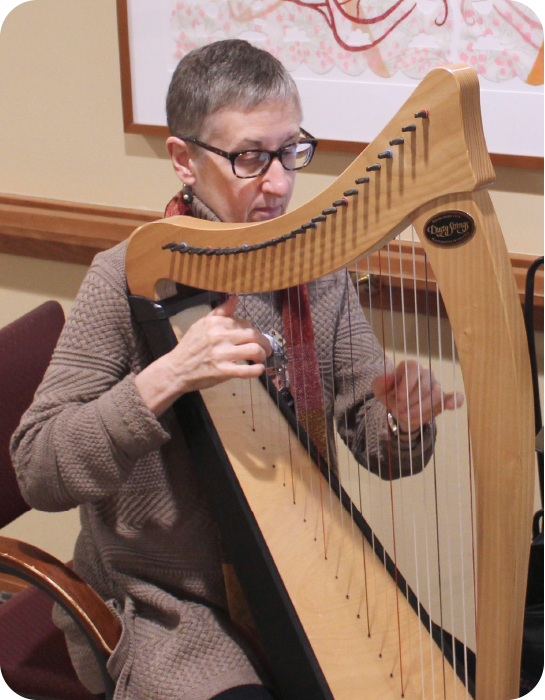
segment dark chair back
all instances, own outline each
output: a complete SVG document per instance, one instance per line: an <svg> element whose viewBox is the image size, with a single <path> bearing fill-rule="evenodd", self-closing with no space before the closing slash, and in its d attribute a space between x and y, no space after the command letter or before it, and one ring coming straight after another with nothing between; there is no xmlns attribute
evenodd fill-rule
<svg viewBox="0 0 545 700"><path fill-rule="evenodd" d="M11 437L18 425L23 414L31 404L35 393L45 374L64 323L64 311L57 301L48 301L0 330L0 529L30 509L20 494L9 452L9 445Z"/></svg>

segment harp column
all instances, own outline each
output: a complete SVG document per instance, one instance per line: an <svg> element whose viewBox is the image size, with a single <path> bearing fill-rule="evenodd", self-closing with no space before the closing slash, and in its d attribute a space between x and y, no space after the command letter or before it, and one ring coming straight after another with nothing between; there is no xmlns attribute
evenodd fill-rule
<svg viewBox="0 0 545 700"><path fill-rule="evenodd" d="M477 665L476 700L510 700L519 697L520 661L534 490L534 440L532 412L532 391L521 309L503 237L487 191L446 196L432 201L415 211L411 217L437 280L456 340L468 405L475 490L477 547ZM437 245L429 241L424 229L433 216L452 211L468 214L475 223L474 235L458 245ZM491 299L501 299L502 303L490 304Z"/></svg>

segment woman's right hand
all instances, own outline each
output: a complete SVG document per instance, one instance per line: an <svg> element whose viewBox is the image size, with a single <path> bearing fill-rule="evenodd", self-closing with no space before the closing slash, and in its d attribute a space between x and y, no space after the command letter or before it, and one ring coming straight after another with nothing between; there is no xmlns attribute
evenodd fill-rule
<svg viewBox="0 0 545 700"><path fill-rule="evenodd" d="M216 385L231 378L247 378L258 377L264 370L265 359L272 352L268 339L248 322L235 316L238 298L236 294L190 327L173 350L152 363L136 376L135 384L145 403L156 416L160 416L182 394ZM248 360L255 364L247 364Z"/></svg>

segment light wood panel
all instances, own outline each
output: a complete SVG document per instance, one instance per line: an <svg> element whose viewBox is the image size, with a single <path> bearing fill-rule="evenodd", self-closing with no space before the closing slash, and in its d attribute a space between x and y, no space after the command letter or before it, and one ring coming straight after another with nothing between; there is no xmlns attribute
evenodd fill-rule
<svg viewBox="0 0 545 700"><path fill-rule="evenodd" d="M283 418L273 413L269 396L259 381L252 380L252 388L237 379L201 392L216 428L271 552L332 692L336 700L356 700L364 695L371 700L400 697L403 682L404 697L408 700L442 696L446 687L447 698L466 698L466 690L449 665L444 668L441 652L396 587L394 582L359 531L347 538L349 516L336 499L329 496L329 486ZM373 602L369 632L365 611L365 596ZM396 608L400 610L400 642ZM362 563L364 555L368 566L365 573ZM251 391L253 416L249 410Z"/></svg>

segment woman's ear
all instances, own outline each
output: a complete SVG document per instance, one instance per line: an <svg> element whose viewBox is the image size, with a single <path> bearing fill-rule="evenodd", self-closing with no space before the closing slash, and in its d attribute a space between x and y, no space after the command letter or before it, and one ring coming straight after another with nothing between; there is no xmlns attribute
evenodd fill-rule
<svg viewBox="0 0 545 700"><path fill-rule="evenodd" d="M166 143L174 169L179 179L185 184L192 186L195 182L194 158L188 143L174 136L170 136L167 140Z"/></svg>

